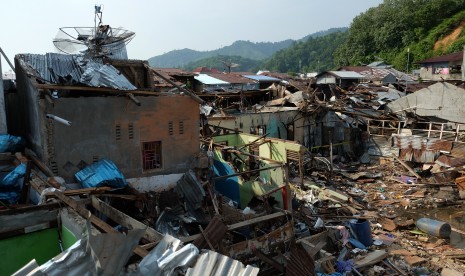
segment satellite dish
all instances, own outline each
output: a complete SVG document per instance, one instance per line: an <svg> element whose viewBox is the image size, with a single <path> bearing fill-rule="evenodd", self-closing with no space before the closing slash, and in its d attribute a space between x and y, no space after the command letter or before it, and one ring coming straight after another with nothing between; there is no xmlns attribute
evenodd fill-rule
<svg viewBox="0 0 465 276"><path fill-rule="evenodd" d="M125 47L134 37L136 33L120 28L113 28L108 25L102 24L102 6L95 6L95 19L94 17L95 27L61 27L56 37L53 41L54 46L60 51L69 54L83 54L89 57L98 57L125 56L123 58L127 59L126 49Z"/></svg>
<svg viewBox="0 0 465 276"><path fill-rule="evenodd" d="M231 72L231 68L234 68L239 66L239 64L235 63L234 63L230 60L228 61L220 60L228 69L228 73L229 73Z"/></svg>

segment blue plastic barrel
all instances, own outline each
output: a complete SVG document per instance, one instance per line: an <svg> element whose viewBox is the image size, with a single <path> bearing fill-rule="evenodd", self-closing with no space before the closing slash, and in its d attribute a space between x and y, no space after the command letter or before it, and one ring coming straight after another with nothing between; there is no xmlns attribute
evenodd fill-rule
<svg viewBox="0 0 465 276"><path fill-rule="evenodd" d="M372 235L371 231L370 222L365 219L358 219L356 220L352 220L350 223L351 228L356 236L357 240L361 242L364 245L368 247L372 245L373 243Z"/></svg>
<svg viewBox="0 0 465 276"><path fill-rule="evenodd" d="M449 223L428 218L421 218L416 221L416 225L418 229L431 235L441 238L447 238L450 236L451 232L451 227Z"/></svg>

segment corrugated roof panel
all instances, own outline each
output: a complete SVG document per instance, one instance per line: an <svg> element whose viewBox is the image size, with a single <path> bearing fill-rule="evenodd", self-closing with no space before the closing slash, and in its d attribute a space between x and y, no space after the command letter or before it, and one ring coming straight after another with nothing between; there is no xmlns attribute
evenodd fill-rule
<svg viewBox="0 0 465 276"><path fill-rule="evenodd" d="M221 80L215 78L205 74L199 74L199 75L194 77L196 80L204 84L210 85L221 84L229 84L228 82Z"/></svg>
<svg viewBox="0 0 465 276"><path fill-rule="evenodd" d="M282 80L277 78L261 75L244 75L244 77L249 78L253 80L260 81L279 82Z"/></svg>
<svg viewBox="0 0 465 276"><path fill-rule="evenodd" d="M44 55L30 54L21 55L21 62L27 63L22 66L29 66L34 69L41 78L48 82L52 83L70 85L76 85L83 84L95 87L108 87L123 90L133 90L137 89L127 78L111 65L105 64L89 59L84 59L82 56L53 53L48 53Z"/></svg>
<svg viewBox="0 0 465 276"><path fill-rule="evenodd" d="M329 73L334 75L340 78L345 79L363 79L364 77L364 76L356 72L350 71L329 71Z"/></svg>
<svg viewBox="0 0 465 276"><path fill-rule="evenodd" d="M232 276L249 276L258 275L259 270L260 269L249 265L245 266L240 262L229 257L225 256L213 251L206 250L206 252L200 255L194 267L188 269L185 276L207 276L211 275Z"/></svg>

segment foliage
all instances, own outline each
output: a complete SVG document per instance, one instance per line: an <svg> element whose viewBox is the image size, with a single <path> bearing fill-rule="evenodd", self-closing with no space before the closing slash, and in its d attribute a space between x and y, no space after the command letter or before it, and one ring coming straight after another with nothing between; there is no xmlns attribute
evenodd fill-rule
<svg viewBox="0 0 465 276"><path fill-rule="evenodd" d="M189 49L174 50L162 55L153 57L147 60L152 67L186 67L190 63L220 55L239 56L254 60L260 60L270 56L279 50L290 46L294 41L289 39L279 42L261 42L255 43L248 41L236 41L231 45L212 51L197 51Z"/></svg>
<svg viewBox="0 0 465 276"><path fill-rule="evenodd" d="M235 42L231 45L212 51L197 51L189 49L174 50L162 55L152 57L148 59L149 64L154 67L159 67L163 68L168 67L193 67L189 64L200 60L200 64L204 63L201 60L220 55L227 56L240 56L244 58L255 60L263 60L270 57L279 50L286 48L294 44L296 41L289 39L278 42L262 42L252 43L254 42L240 40ZM327 30L314 33L307 36L297 41L305 41L310 38L320 37L335 32L344 31L348 28L332 28Z"/></svg>
<svg viewBox="0 0 465 276"><path fill-rule="evenodd" d="M411 63L439 53L434 51L434 45L437 40L449 34L463 22L464 15L459 15L465 4L465 0L385 0L382 4L365 12L354 18L349 29L347 40L335 52L335 63L340 66L366 64L380 58L401 70L406 69L408 59ZM441 50L444 54L460 48L459 44L453 44L449 48Z"/></svg>
<svg viewBox="0 0 465 276"><path fill-rule="evenodd" d="M334 52L337 47L344 42L347 36L347 32L336 32L323 36L310 38L304 42L297 42L291 47L279 51L269 59L262 65L262 69L266 70L282 72L314 72L328 70L334 68L333 57Z"/></svg>
<svg viewBox="0 0 465 276"><path fill-rule="evenodd" d="M232 66L231 71L240 72L256 72L260 66L261 62L254 60L245 58L238 56L227 56L220 55L211 57L192 62L182 68L186 70L191 71L196 68L204 66L205 67L219 69L217 70L227 72L229 69L227 65L233 63L238 64L237 68Z"/></svg>

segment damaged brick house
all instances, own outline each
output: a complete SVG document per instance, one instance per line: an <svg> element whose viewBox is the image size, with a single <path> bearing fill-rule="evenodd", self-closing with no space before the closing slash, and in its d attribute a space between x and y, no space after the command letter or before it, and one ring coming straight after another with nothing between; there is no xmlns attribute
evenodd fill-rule
<svg viewBox="0 0 465 276"><path fill-rule="evenodd" d="M199 149L198 127L199 123L199 103L188 95L173 94L169 95L154 92L151 72L146 62L130 60L106 60L99 62L94 59L84 59L78 56L49 53L45 55L22 54L15 56L18 92L7 99L7 105L17 106L8 117L8 124L11 133L26 138L29 146L35 153L55 174L64 177L67 181L72 180L75 173L87 165L102 159L111 159L126 177L130 178L183 173L190 168Z"/></svg>

